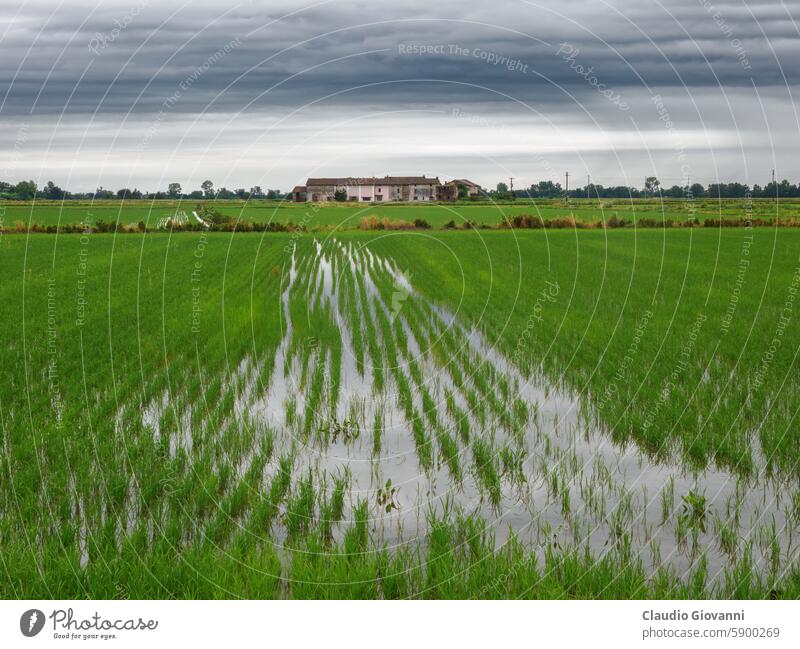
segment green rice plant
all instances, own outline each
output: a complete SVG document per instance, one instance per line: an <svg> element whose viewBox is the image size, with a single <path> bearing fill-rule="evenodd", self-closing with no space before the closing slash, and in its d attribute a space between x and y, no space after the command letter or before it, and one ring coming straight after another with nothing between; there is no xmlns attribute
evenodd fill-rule
<svg viewBox="0 0 800 649"><path fill-rule="evenodd" d="M374 417L373 428L373 455L380 455L382 446L383 418L381 412L376 412Z"/></svg>
<svg viewBox="0 0 800 649"><path fill-rule="evenodd" d="M286 400L284 412L286 424L288 428L294 428L297 422L297 402L295 397L291 397Z"/></svg>
<svg viewBox="0 0 800 649"><path fill-rule="evenodd" d="M300 480L297 486L297 490L294 495L290 495L285 516L285 523L289 539L295 539L309 530L314 519L316 496L310 469L308 476Z"/></svg>
<svg viewBox="0 0 800 649"><path fill-rule="evenodd" d="M705 496L691 490L682 497L683 503L679 517L684 519L691 528L697 527L701 532L705 533L706 529L707 506Z"/></svg>
<svg viewBox="0 0 800 649"><path fill-rule="evenodd" d="M448 413L454 422L456 430L463 444L469 444L469 421L467 413L462 410L456 403L453 393L449 390L445 390L445 396L446 408Z"/></svg>
<svg viewBox="0 0 800 649"><path fill-rule="evenodd" d="M435 430L440 452L446 463L450 473L454 480L460 483L462 479L462 474L460 462L460 453L458 443L441 425L436 425Z"/></svg>
<svg viewBox="0 0 800 649"><path fill-rule="evenodd" d="M258 535L269 534L273 522L278 514L279 508L281 503L289 492L291 481L293 460L291 456L280 457L278 470L270 482L269 490L260 497L252 512L249 526Z"/></svg>
<svg viewBox="0 0 800 649"><path fill-rule="evenodd" d="M411 425L412 433L415 443L420 464L423 469L427 471L432 467L433 462L432 455L431 440L425 428L422 418L416 412L412 412L411 419Z"/></svg>
<svg viewBox="0 0 800 649"><path fill-rule="evenodd" d="M756 532L756 538L764 556L768 559L770 574L773 579L777 576L780 564L781 548L777 527L773 514L766 523L760 524Z"/></svg>
<svg viewBox="0 0 800 649"><path fill-rule="evenodd" d="M513 482L521 485L527 481L524 470L525 453L522 449L515 450L506 445L501 448L499 454L503 476L508 478Z"/></svg>
<svg viewBox="0 0 800 649"><path fill-rule="evenodd" d="M369 537L368 528L368 503L364 500L359 500L353 509L353 525L349 528L345 534L344 543L344 555L351 561L357 561L362 555L366 551Z"/></svg>
<svg viewBox="0 0 800 649"><path fill-rule="evenodd" d="M675 483L674 476L670 476L661 491L662 519L662 524L665 524L671 517L674 507L674 487Z"/></svg>
<svg viewBox="0 0 800 649"><path fill-rule="evenodd" d="M375 389L379 391L383 389L384 384L383 367L383 351L378 344L378 333L372 318L370 307L370 301L367 296L363 278L357 274L359 300L362 307L361 313L364 319L365 335L371 363L373 380L375 385Z"/></svg>
<svg viewBox="0 0 800 649"><path fill-rule="evenodd" d="M311 431L319 417L321 410L320 406L322 401L325 376L325 369L326 365L323 357L321 355L315 366L309 391L307 400L305 406L305 412L303 428L304 435L307 437Z"/></svg>
<svg viewBox="0 0 800 649"><path fill-rule="evenodd" d="M568 487L564 487L561 492L561 512L565 517L569 515L571 510L571 500L570 491Z"/></svg>
<svg viewBox="0 0 800 649"><path fill-rule="evenodd" d="M736 554L736 550L739 542L738 527L733 520L723 520L720 516L715 516L714 521L714 530L719 542L720 549L729 557L734 558Z"/></svg>
<svg viewBox="0 0 800 649"><path fill-rule="evenodd" d="M332 542L333 536L332 527L341 521L343 515L344 507L345 490L349 481L349 476L345 474L334 479L334 485L329 498L325 499L320 505L319 526L320 532L320 536L324 545L328 545Z"/></svg>
<svg viewBox="0 0 800 649"><path fill-rule="evenodd" d="M480 438L475 438L472 443L473 459L477 476L479 482L488 492L491 501L493 505L498 506L501 500L501 495L500 478L495 463L491 447Z"/></svg>

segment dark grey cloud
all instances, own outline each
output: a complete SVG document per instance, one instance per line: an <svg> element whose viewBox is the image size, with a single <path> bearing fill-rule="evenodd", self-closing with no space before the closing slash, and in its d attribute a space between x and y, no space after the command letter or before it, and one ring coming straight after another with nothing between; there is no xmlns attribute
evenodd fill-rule
<svg viewBox="0 0 800 649"><path fill-rule="evenodd" d="M561 86L581 95L590 90L556 52L564 42L579 52L577 62L594 69L603 82L616 88L651 86L749 86L753 79L761 86L797 84L799 69L790 63L798 48L798 31L787 8L779 3L752 4L687 2L553 3L549 6L532 2L481 3L472 9L464 2L328 3L303 9L301 4L270 8L250 3L231 6L192 3L166 6L138 0L92 6L33 4L23 7L4 36L0 78L9 91L2 113L93 112L154 111L188 77L226 45L236 41L237 46L203 73L174 110L193 113L211 104L217 110L237 110L245 103L292 106L363 84L422 78L466 82L531 99L540 90ZM526 75L457 51L484 52L520 61L530 71ZM373 86L369 93L376 100L394 100L400 90L392 86ZM454 89L445 85L426 92L448 98ZM414 45L434 48L415 56L403 52ZM345 94L334 102L363 101Z"/></svg>
<svg viewBox="0 0 800 649"><path fill-rule="evenodd" d="M800 33L793 17L798 7L782 2L723 2L679 0L656 2L435 2L243 2L239 4L184 2L164 6L151 0L67 4L44 0L11 8L0 28L0 120L5 150L22 125L28 125L24 154L5 164L6 173L64 174L80 184L122 182L115 158L142 161L140 185L165 182L163 176L179 176L192 183L195 173L212 173L222 154L241 157L222 161L228 171L246 160L260 170L239 169L244 185L269 169L277 184L287 185L311 167L342 164L335 128L345 129L352 149L370 150L377 140L394 143L393 157L379 146L371 153L369 174L387 171L393 161L454 168L485 169L487 155L500 166L535 174L541 164L528 161L518 147L552 157L553 168L602 159L622 178L653 156L673 173L671 159L681 147L696 152L696 172L712 179L726 174L743 176L777 158L790 173L800 173L783 149L798 142L798 128L794 105L800 71L794 63L800 51ZM404 124L436 147L425 153L412 135L395 144L389 129L398 121L395 111L412 111ZM660 94L675 128L667 129L650 99ZM472 140L472 155L458 138ZM259 143L260 157L245 153Z"/></svg>

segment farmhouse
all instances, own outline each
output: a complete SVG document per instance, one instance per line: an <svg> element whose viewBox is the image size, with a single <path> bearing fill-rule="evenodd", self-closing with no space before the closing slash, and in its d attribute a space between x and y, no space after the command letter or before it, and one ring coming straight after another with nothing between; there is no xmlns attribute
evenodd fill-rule
<svg viewBox="0 0 800 649"><path fill-rule="evenodd" d="M442 184L438 177L414 176L387 176L381 177L308 178L305 185L294 187L291 193L293 202L345 200L359 202L415 202L456 200L459 196L459 187L466 187L460 194L469 196L477 194L480 188L475 184L465 180L452 181Z"/></svg>
<svg viewBox="0 0 800 649"><path fill-rule="evenodd" d="M456 198L459 198L459 189L462 195L470 198L478 196L481 192L481 187L475 183L465 179L455 179L446 184L455 186L456 190Z"/></svg>

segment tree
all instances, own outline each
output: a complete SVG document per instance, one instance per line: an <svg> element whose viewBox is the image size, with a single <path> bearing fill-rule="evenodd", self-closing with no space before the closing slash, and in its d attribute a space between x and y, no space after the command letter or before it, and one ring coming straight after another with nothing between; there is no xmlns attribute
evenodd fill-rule
<svg viewBox="0 0 800 649"><path fill-rule="evenodd" d="M339 202L343 202L347 200L347 192L344 188L340 188L334 191L334 200Z"/></svg>
<svg viewBox="0 0 800 649"><path fill-rule="evenodd" d="M32 180L28 181L20 181L14 188L14 194L18 200L30 200L35 198L37 190L37 184Z"/></svg>
<svg viewBox="0 0 800 649"><path fill-rule="evenodd" d="M49 181L45 187L42 191L42 194L45 199L55 200L59 200L65 198L65 192L59 187L52 182L54 181Z"/></svg>
<svg viewBox="0 0 800 649"><path fill-rule="evenodd" d="M689 193L693 198L701 197L705 195L705 190L703 186L699 183L693 183L689 189Z"/></svg>
<svg viewBox="0 0 800 649"><path fill-rule="evenodd" d="M263 197L263 192L261 187L259 186L255 186L250 189L250 193L252 198L259 198Z"/></svg>
<svg viewBox="0 0 800 649"><path fill-rule="evenodd" d="M648 193L652 195L656 195L659 191L660 183L656 176L646 177L644 187L645 193Z"/></svg>
<svg viewBox="0 0 800 649"><path fill-rule="evenodd" d="M179 198L182 194L182 187L180 183L175 182L168 185L168 193L170 197L175 198Z"/></svg>
<svg viewBox="0 0 800 649"><path fill-rule="evenodd" d="M279 190L269 189L267 193L266 198L269 199L276 199L280 197L280 192Z"/></svg>
<svg viewBox="0 0 800 649"><path fill-rule="evenodd" d="M210 180L205 180L201 185L201 189L202 189L206 198L213 198L215 195L213 188L213 182Z"/></svg>
<svg viewBox="0 0 800 649"><path fill-rule="evenodd" d="M229 217L224 215L215 208L204 204L197 205L196 212L201 219L215 226L231 223L232 219Z"/></svg>
<svg viewBox="0 0 800 649"><path fill-rule="evenodd" d="M141 199L142 195L141 191L137 189L122 188L118 190L116 194L117 198L122 199Z"/></svg>
<svg viewBox="0 0 800 649"><path fill-rule="evenodd" d="M498 182L496 186L496 190L497 194L507 194L508 192L508 186L504 183L502 182Z"/></svg>

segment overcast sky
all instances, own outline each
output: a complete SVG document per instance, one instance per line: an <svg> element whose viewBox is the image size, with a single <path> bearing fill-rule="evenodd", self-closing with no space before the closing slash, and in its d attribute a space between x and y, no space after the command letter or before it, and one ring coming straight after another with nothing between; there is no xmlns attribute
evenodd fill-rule
<svg viewBox="0 0 800 649"><path fill-rule="evenodd" d="M800 3L777 1L632 0L579 2L482 1L318 2L158 2L154 0L0 2L0 180L50 180L75 191L128 186L153 191L177 180L188 192L208 177L218 186L290 189L310 176L410 174L469 178L489 187L512 175L518 187L543 179L562 180L567 170L576 185L585 185L587 173L598 183L641 185L645 175L655 174L666 184L739 180L763 185L774 166L779 176L800 181L800 120L795 102L800 78Z"/></svg>

